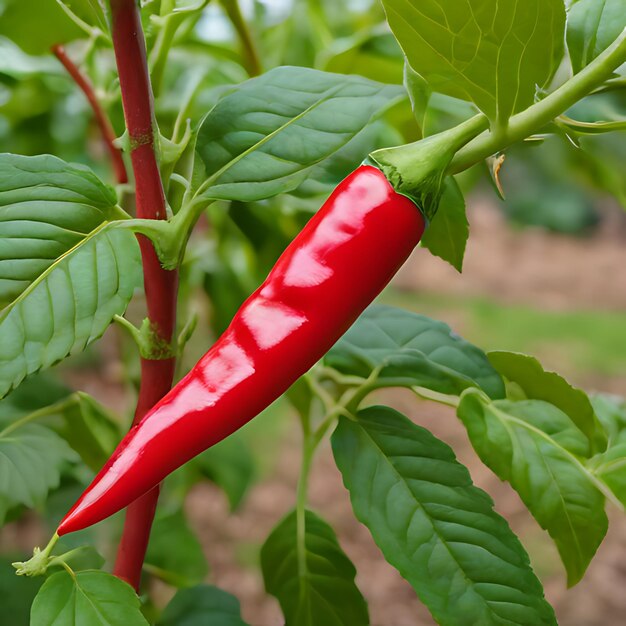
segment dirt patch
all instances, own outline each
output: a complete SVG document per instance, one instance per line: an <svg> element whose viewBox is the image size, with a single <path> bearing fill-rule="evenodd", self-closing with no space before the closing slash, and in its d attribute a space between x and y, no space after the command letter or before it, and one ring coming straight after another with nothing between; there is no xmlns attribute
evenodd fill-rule
<svg viewBox="0 0 626 626"><path fill-rule="evenodd" d="M505 304L524 304L548 310L591 309L624 310L626 305L626 214L618 207L611 205L605 207L600 228L591 236L578 238L550 233L533 227L522 231L512 229L494 203L479 197L468 209L471 231L462 275L446 263L434 257L425 249L417 249L395 280L396 286L406 289L432 293L491 297Z"/></svg>

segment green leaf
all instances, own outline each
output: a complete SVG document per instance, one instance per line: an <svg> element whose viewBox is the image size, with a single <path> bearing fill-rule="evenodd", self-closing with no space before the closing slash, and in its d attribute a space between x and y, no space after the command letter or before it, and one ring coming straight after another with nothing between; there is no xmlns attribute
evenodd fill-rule
<svg viewBox="0 0 626 626"><path fill-rule="evenodd" d="M467 240L469 235L469 225L466 214L464 196L456 180L452 176L446 179L443 193L438 210L425 231L420 244L433 254L448 262L461 273Z"/></svg>
<svg viewBox="0 0 626 626"><path fill-rule="evenodd" d="M198 191L202 198L215 199L260 200L294 189L303 182L312 167L338 150L390 106L404 97L402 87L381 84L356 76L333 74L306 68L280 67L245 82L220 100L204 120L199 128L196 147L197 154L205 169L205 181Z"/></svg>
<svg viewBox="0 0 626 626"><path fill-rule="evenodd" d="M567 42L571 61L575 74L587 65L611 44L621 33L626 26L626 0L573 0L568 13L567 28Z"/></svg>
<svg viewBox="0 0 626 626"><path fill-rule="evenodd" d="M101 405L89 395L78 391L73 397L73 402L69 403L57 414L45 420L58 434L62 436L92 470L99 471L107 461L121 437L120 423Z"/></svg>
<svg viewBox="0 0 626 626"><path fill-rule="evenodd" d="M324 359L325 364L345 374L368 378L375 368L381 368L376 381L382 386L416 386L447 394L460 394L466 387L477 386L496 399L504 396L504 385L498 373L494 370L481 350L459 337L445 324L417 314L387 306L373 305L368 308L348 331L327 354Z"/></svg>
<svg viewBox="0 0 626 626"><path fill-rule="evenodd" d="M19 80L23 80L35 76L63 75L64 69L56 60L50 57L33 56L25 53L14 42L9 39L4 37L0 37L0 74Z"/></svg>
<svg viewBox="0 0 626 626"><path fill-rule="evenodd" d="M102 334L115 314L123 313L140 279L141 269L138 245L133 234L128 231L114 229L110 221L119 216L114 191L101 183L91 171L81 166L68 164L52 156L26 157L0 154L0 302L7 304L0 312L0 398L29 375L83 349Z"/></svg>
<svg viewBox="0 0 626 626"><path fill-rule="evenodd" d="M530 625L557 624L552 609L544 599L541 584L532 572L527 555L505 520L494 512L491 497L473 485L467 469L456 460L452 450L426 430L414 424L406 417L387 407L370 407L358 413L356 421L342 417L332 439L333 452L358 519L367 526L386 559L407 579L439 624L453 625L464 624L488 625L505 624Z"/></svg>
<svg viewBox="0 0 626 626"><path fill-rule="evenodd" d="M293 511L284 518L269 536L261 550L261 564L267 592L279 599L287 626L321 625L336 626L366 626L369 620L366 602L354 582L356 571L352 563L341 549L333 529L317 515L307 510L305 514L303 543L298 544L297 512Z"/></svg>
<svg viewBox="0 0 626 626"><path fill-rule="evenodd" d="M607 485L626 509L626 402L623 398L601 394L597 394L590 398L598 417L608 434L609 442L608 448L602 454L598 454L588 462L589 469L601 480Z"/></svg>
<svg viewBox="0 0 626 626"><path fill-rule="evenodd" d="M0 525L2 523L8 510L20 504L32 508L42 505L49 491L59 485L61 470L65 463L77 460L76 455L61 438L49 429L38 424L31 423L8 425L3 421L1 425L6 428L0 432Z"/></svg>
<svg viewBox="0 0 626 626"><path fill-rule="evenodd" d="M346 144L332 155L313 167L308 174L305 181L292 192L295 196L306 197L326 196L330 194L336 186L363 162L364 156L383 146L381 141L384 125L381 121L377 121L365 127Z"/></svg>
<svg viewBox="0 0 626 626"><path fill-rule="evenodd" d="M53 264L55 260L81 242L87 234L115 216L117 200L114 189L105 185L86 167L68 163L49 155L27 157L5 153L0 155L0 222L2 226L0 238L0 303L6 303L19 296L30 283Z"/></svg>
<svg viewBox="0 0 626 626"><path fill-rule="evenodd" d="M327 59L323 69L327 71L345 74L357 74L373 80L391 84L398 84L402 82L403 76L403 57L402 52L395 38L388 32L382 33L368 33L364 35L359 35L350 40L350 45Z"/></svg>
<svg viewBox="0 0 626 626"><path fill-rule="evenodd" d="M71 395L72 391L49 374L44 373L34 375L26 379L15 389L0 402L0 419L6 419L12 421L35 411L59 402Z"/></svg>
<svg viewBox="0 0 626 626"><path fill-rule="evenodd" d="M48 578L41 588L33 603L31 611L31 624L39 626L75 626L79 624L87 626L148 626L147 622L141 613L139 599L129 585L113 575L100 571L87 570L70 575L67 571L59 572Z"/></svg>
<svg viewBox="0 0 626 626"><path fill-rule="evenodd" d="M405 58L403 76L403 84L409 96L413 113L422 134L424 135L426 115L431 94L428 84L422 76L415 71Z"/></svg>
<svg viewBox="0 0 626 626"><path fill-rule="evenodd" d="M595 416L595 412L588 396L583 390L574 387L558 374L554 372L545 371L539 361L534 357L519 353L500 351L491 351L487 356L492 365L506 378L520 387L528 399L542 400L555 406L565 413L586 436L593 446L596 441L601 450L606 448L606 437Z"/></svg>
<svg viewBox="0 0 626 626"><path fill-rule="evenodd" d="M511 115L524 109L533 103L537 86L545 87L553 76L562 58L565 21L565 8L562 0L517 0L499 4L491 0L432 0L426 3L422 0L382 0L389 24L413 69L423 77L434 91L473 102L492 120L504 126Z"/></svg>
<svg viewBox="0 0 626 626"><path fill-rule="evenodd" d="M157 622L157 626L225 626L248 626L241 618L239 601L232 595L216 587L207 585L199 585L195 587L179 590L174 597L166 607L161 617Z"/></svg>
<svg viewBox="0 0 626 626"><path fill-rule="evenodd" d="M197 456L192 463L200 470L201 474L215 483L226 493L232 511L236 510L241 503L248 489L253 481L255 469L253 456L249 448L243 439L235 434L231 436Z"/></svg>
<svg viewBox="0 0 626 626"><path fill-rule="evenodd" d="M146 570L172 585L179 587L187 587L197 584L203 580L207 574L208 568L201 546L195 534L189 527L182 509L173 513L157 517L150 535L150 539L144 566Z"/></svg>
<svg viewBox="0 0 626 626"><path fill-rule="evenodd" d="M608 444L612 445L621 438L623 432L626 431L626 399L614 395L597 393L590 396L590 400L596 415L599 421L602 425L608 436Z"/></svg>
<svg viewBox="0 0 626 626"><path fill-rule="evenodd" d="M601 484L585 466L582 461L589 453L589 441L568 416L555 406L541 400L509 401L491 401L478 391L470 389L463 394L457 413L467 429L472 445L484 463L516 490L536 520L553 538L567 571L568 583L571 587L580 580L606 533L608 522L604 511L605 497Z"/></svg>
<svg viewBox="0 0 626 626"><path fill-rule="evenodd" d="M70 566L74 571L92 569L99 569L104 565L105 561L104 557L91 545L83 545L76 547L66 544L63 538L56 545L50 566L62 567L61 561L54 561L54 557L63 556L62 561Z"/></svg>
<svg viewBox="0 0 626 626"><path fill-rule="evenodd" d="M0 18L0 34L8 36L26 52L30 54L39 55L49 53L52 45L87 37L86 33L82 30L72 21L55 0L30 0L26 2L19 0L9 0L4 3L3 12ZM70 6L83 18L95 17L95 11L89 6L92 0L74 0L65 2Z"/></svg>

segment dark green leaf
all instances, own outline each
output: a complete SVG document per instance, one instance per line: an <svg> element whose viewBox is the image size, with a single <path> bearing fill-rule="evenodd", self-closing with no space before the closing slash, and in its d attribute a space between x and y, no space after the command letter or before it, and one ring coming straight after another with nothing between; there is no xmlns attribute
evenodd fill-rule
<svg viewBox="0 0 626 626"><path fill-rule="evenodd" d="M205 168L205 181L198 191L202 197L217 199L257 200L270 197L293 189L303 182L312 167L338 150L391 105L403 97L403 88L378 83L359 77L327 73L307 68L279 67L246 82L220 100L203 122L198 132L196 150Z"/></svg>
<svg viewBox="0 0 626 626"><path fill-rule="evenodd" d="M544 87L549 83L562 58L565 20L565 8L562 0L531 0L497 3L492 0L436 0L426 3L421 0L383 0L388 21L410 64L428 83L432 90L473 102L492 119L504 125L512 114L524 109L533 103L537 86Z"/></svg>
<svg viewBox="0 0 626 626"><path fill-rule="evenodd" d="M573 68L575 73L587 65L611 44L621 33L626 26L626 0L573 0L568 13L567 28L567 42Z"/></svg>
<svg viewBox="0 0 626 626"><path fill-rule="evenodd" d="M241 618L239 601L232 595L216 587L205 585L199 585L195 587L179 590L167 606L156 626L248 626Z"/></svg>
<svg viewBox="0 0 626 626"><path fill-rule="evenodd" d="M148 626L147 622L141 613L139 599L129 585L113 575L101 571L85 570L72 576L66 571L59 572L49 577L41 588L33 603L31 611L31 624L39 626L75 626L79 625L92 626Z"/></svg>
<svg viewBox="0 0 626 626"><path fill-rule="evenodd" d="M223 489L227 496L232 510L237 509L253 481L254 473L254 461L251 451L245 442L235 434L229 437L196 457L193 462L203 475Z"/></svg>
<svg viewBox="0 0 626 626"><path fill-rule="evenodd" d="M352 138L348 143L338 150L334 154L312 168L308 174L306 180L292 193L301 197L312 197L329 195L339 183L360 165L369 153L383 146L381 141L384 125L380 120L366 127Z"/></svg>
<svg viewBox="0 0 626 626"><path fill-rule="evenodd" d="M52 156L25 157L0 154L0 302L7 304L0 312L0 398L16 386L28 375L54 364L69 354L79 352L102 334L115 314L122 314L140 280L141 268L138 245L132 232L112 229L109 222L118 216L115 193L85 167L68 164Z"/></svg>
<svg viewBox="0 0 626 626"><path fill-rule="evenodd" d="M533 357L525 354L501 351L491 351L487 356L492 365L506 378L520 387L528 399L543 400L561 409L587 437L593 446L597 440L597 445L602 449L606 447L606 438L595 416L594 410L588 396L583 390L573 387L563 378L555 372L545 371L539 361Z"/></svg>
<svg viewBox="0 0 626 626"><path fill-rule="evenodd" d="M208 572L208 566L198 539L188 525L182 509L173 513L157 517L151 532L145 563L146 569L168 583L178 587L192 586L202 581Z"/></svg>
<svg viewBox="0 0 626 626"><path fill-rule="evenodd" d="M31 423L8 425L4 420L0 425L5 428L0 433L0 525L3 521L7 511L14 506L21 504L31 508L41 506L49 491L59 485L61 469L66 462L78 460L76 455L61 438L49 429L38 424Z"/></svg>
<svg viewBox="0 0 626 626"><path fill-rule="evenodd" d="M417 314L387 306L373 305L368 308L357 321L329 352L324 359L325 364L343 373L368 378L374 369L379 368L378 382L382 385L417 386L448 394L460 394L466 387L477 386L494 398L504 397L504 385L498 373L494 370L481 350L459 337L445 324Z"/></svg>
<svg viewBox="0 0 626 626"><path fill-rule="evenodd" d="M477 390L471 388L463 394L457 413L466 427L472 444L482 460L503 480L509 481L541 526L546 529L555 542L567 571L569 586L578 583L606 533L608 522L604 511L605 497L600 483L584 465L582 459L589 455L590 442L568 416L555 406L541 400L509 401L491 401Z"/></svg>
<svg viewBox="0 0 626 626"><path fill-rule="evenodd" d="M53 429L66 440L92 470L99 471L106 462L121 438L120 423L101 405L88 395L78 391L73 397L74 401L68 404L57 414L46 419L46 423L51 423Z"/></svg>
<svg viewBox="0 0 626 626"><path fill-rule="evenodd" d="M430 433L388 407L371 407L358 413L356 421L342 417L332 438L333 454L351 498L353 508L358 519L367 526L386 559L408 580L438 623L450 625L467 624L485 625L506 624L526 625L556 624L552 609L544 599L541 584L532 572L527 555L505 520L494 512L491 497L473 485L467 469L456 461L453 451Z"/></svg>
<svg viewBox="0 0 626 626"><path fill-rule="evenodd" d="M6 617L10 616L10 622L7 622L7 626L30 626L30 608L33 601L44 581L41 577L19 577L15 575L15 569L10 565L16 561L27 561L31 555L13 554L11 558L4 556L0 561L0 598L2 602L2 614Z"/></svg>
<svg viewBox="0 0 626 626"><path fill-rule="evenodd" d="M12 421L42 408L56 403L70 396L73 391L48 374L41 373L30 377L26 379L6 397L0 401L0 419L5 419Z"/></svg>
<svg viewBox="0 0 626 626"><path fill-rule="evenodd" d="M366 626L369 622L367 606L354 581L356 570L339 545L334 532L328 524L308 509L305 513L303 543L299 544L296 510L287 515L271 533L261 550L261 562L266 590L280 601L287 626L321 625L330 626Z"/></svg>
<svg viewBox="0 0 626 626"><path fill-rule="evenodd" d="M420 244L425 247L433 254L448 262L461 273L467 240L469 235L469 225L466 214L464 196L456 180L452 177L447 177L438 210L431 222L426 229Z"/></svg>

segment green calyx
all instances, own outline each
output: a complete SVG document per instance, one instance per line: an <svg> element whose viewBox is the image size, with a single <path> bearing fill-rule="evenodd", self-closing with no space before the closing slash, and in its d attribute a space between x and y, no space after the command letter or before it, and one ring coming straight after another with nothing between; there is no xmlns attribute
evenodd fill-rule
<svg viewBox="0 0 626 626"><path fill-rule="evenodd" d="M378 150L370 154L365 163L373 165L382 171L397 193L407 196L416 203L428 221L432 220L438 208L443 189L443 182L448 168L456 152L488 127L488 120L484 115L480 114L454 128L407 145Z"/></svg>
<svg viewBox="0 0 626 626"><path fill-rule="evenodd" d="M171 344L161 337L159 330L148 318L144 319L140 327L138 328L125 318L116 314L114 321L116 322L129 333L136 343L139 349L140 356L147 360L164 360L176 357L176 353Z"/></svg>
<svg viewBox="0 0 626 626"><path fill-rule="evenodd" d="M38 547L34 547L33 556L28 561L22 562L15 562L11 564L16 570L17 576L39 576L45 574L54 557L51 557L51 552L59 538L58 534L55 533L46 547L42 550Z"/></svg>

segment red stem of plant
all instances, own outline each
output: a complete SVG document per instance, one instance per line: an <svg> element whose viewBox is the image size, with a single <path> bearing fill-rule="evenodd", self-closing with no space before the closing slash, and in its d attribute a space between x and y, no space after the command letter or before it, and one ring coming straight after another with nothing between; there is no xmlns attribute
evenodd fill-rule
<svg viewBox="0 0 626 626"><path fill-rule="evenodd" d="M155 150L153 100L139 10L137 0L111 0L112 32L114 49L118 71L125 117L130 142L131 158L135 180L136 212L139 218L166 219L166 203ZM143 236L138 236L141 249L148 316L154 329L162 339L170 343L175 329L178 276L177 271L167 271L162 268L151 242ZM157 501L159 489L155 488L128 507L122 536L114 569L115 574L128 582L138 591L141 572ZM174 377L175 358L152 360L142 358L139 396L133 423L137 423L153 405L169 391Z"/></svg>
<svg viewBox="0 0 626 626"><path fill-rule="evenodd" d="M92 85L73 62L67 55L63 46L55 44L52 48L52 52L63 65L74 81L83 92L91 106L105 143L106 147L109 152L116 180L120 184L124 184L128 182L128 176L121 152L114 144L116 137L114 130L110 121L97 98Z"/></svg>

